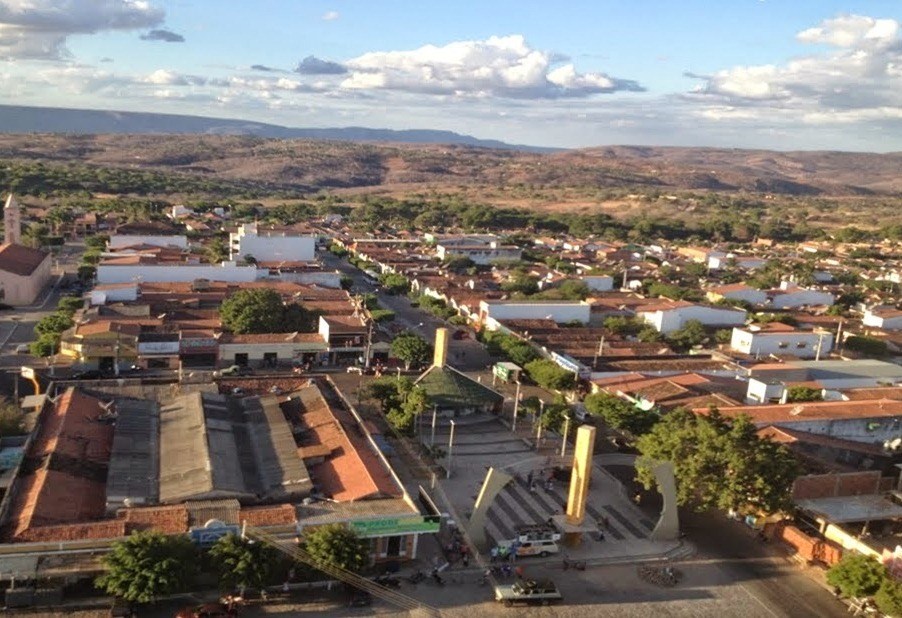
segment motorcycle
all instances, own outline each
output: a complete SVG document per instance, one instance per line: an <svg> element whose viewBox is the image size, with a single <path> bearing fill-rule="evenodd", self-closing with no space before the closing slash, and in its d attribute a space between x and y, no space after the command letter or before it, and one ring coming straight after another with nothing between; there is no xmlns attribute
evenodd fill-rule
<svg viewBox="0 0 902 618"><path fill-rule="evenodd" d="M407 581L412 584L416 584L424 580L426 576L422 571L416 571L416 572L407 577Z"/></svg>
<svg viewBox="0 0 902 618"><path fill-rule="evenodd" d="M401 583L399 579L390 575L388 573L377 576L373 579L374 583L378 584L385 587L394 588L399 588Z"/></svg>

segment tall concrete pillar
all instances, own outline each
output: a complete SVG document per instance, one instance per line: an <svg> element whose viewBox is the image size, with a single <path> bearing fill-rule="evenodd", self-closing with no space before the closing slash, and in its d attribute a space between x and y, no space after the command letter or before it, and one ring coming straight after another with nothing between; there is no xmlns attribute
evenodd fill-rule
<svg viewBox="0 0 902 618"><path fill-rule="evenodd" d="M582 425L577 430L573 459L573 464L566 513L566 520L569 525L580 526L584 519L592 468L596 431L594 427L587 425Z"/></svg>

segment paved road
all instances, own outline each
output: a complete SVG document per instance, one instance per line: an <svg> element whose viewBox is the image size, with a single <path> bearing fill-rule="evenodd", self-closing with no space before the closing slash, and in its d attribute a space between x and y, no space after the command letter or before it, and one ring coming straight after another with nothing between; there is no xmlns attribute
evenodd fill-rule
<svg viewBox="0 0 902 618"><path fill-rule="evenodd" d="M385 294L358 269L349 264L346 260L338 258L330 253L324 251L320 256L326 268L338 270L355 281L351 293L375 293L382 306L395 312L396 316L394 322L419 334L431 342L434 341L436 328L442 327L455 328L448 323L416 307L411 306L410 300L405 296L396 296ZM483 345L474 339L469 338L461 340L453 339L449 346L449 363L460 370L466 371L483 369L491 365L495 359L488 355Z"/></svg>

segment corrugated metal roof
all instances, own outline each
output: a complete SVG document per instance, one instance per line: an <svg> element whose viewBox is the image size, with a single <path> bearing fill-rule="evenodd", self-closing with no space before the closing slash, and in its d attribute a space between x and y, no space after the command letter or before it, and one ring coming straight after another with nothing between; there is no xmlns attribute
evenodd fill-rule
<svg viewBox="0 0 902 618"><path fill-rule="evenodd" d="M119 399L115 403L116 421L106 487L106 503L108 512L124 505L127 499L131 505L154 504L158 498L159 451L159 411L157 403L149 400Z"/></svg>

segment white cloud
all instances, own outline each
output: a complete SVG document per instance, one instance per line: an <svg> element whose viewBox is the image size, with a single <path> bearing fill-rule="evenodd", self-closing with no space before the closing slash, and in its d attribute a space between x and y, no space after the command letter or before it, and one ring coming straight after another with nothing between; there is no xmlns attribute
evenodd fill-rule
<svg viewBox="0 0 902 618"><path fill-rule="evenodd" d="M164 18L164 11L143 0L1 0L0 5L0 56L11 58L59 58L67 55L66 40L71 34L88 34L106 30L127 30L151 27L161 24Z"/></svg>
<svg viewBox="0 0 902 618"><path fill-rule="evenodd" d="M141 82L161 86L175 86L204 85L208 83L207 78L200 76L182 74L167 70L159 69L140 80Z"/></svg>
<svg viewBox="0 0 902 618"><path fill-rule="evenodd" d="M327 21L333 21L339 19L340 15L338 11L328 11L322 15L322 20Z"/></svg>
<svg viewBox="0 0 902 618"><path fill-rule="evenodd" d="M578 73L572 63L553 68L561 56L531 48L521 35L494 36L484 40L453 42L443 46L428 45L408 51L370 52L344 63L351 73L341 84L346 89L379 89L469 97L552 98L585 96L622 90L641 91L641 87L634 81L617 79L602 73Z"/></svg>
<svg viewBox="0 0 902 618"><path fill-rule="evenodd" d="M807 43L828 45L833 49L817 54L797 58L780 65L742 66L720 71L708 76L689 75L705 82L688 97L702 104L699 113L708 118L738 118L738 112L723 113L723 109L744 108L743 118L757 117L759 121L775 122L836 123L898 121L902 113L902 40L899 21L891 19L879 19L857 15L843 15L823 22L816 27L804 30L797 35L798 40Z"/></svg>

